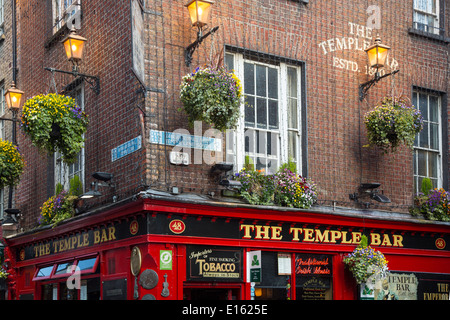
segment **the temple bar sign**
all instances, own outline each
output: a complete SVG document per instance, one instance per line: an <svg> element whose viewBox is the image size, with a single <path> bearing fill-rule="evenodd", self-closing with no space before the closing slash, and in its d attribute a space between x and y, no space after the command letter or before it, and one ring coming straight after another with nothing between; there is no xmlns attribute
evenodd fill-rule
<svg viewBox="0 0 450 320"><path fill-rule="evenodd" d="M326 230L308 228L294 227L290 226L287 235L285 230L283 230L283 226L270 226L264 225L242 224L239 229L244 232L243 239L274 240L300 242L342 244L359 244L363 233L362 232L333 230L325 229ZM372 232L368 236L370 245L386 246L399 247L403 247L403 236L400 234L383 234ZM284 237L289 237L289 239L284 239Z"/></svg>

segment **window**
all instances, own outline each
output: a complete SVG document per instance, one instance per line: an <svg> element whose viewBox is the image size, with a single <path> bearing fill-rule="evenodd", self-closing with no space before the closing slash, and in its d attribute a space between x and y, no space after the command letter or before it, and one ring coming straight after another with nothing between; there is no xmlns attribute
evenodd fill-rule
<svg viewBox="0 0 450 320"><path fill-rule="evenodd" d="M60 28L64 26L69 19L73 17L80 12L81 8L81 0L53 0L52 4L53 18L53 32L56 33Z"/></svg>
<svg viewBox="0 0 450 320"><path fill-rule="evenodd" d="M234 71L241 81L245 103L241 107L243 118L239 123L236 131L227 131L227 161L233 161L237 170L248 164L253 165L255 169L270 174L275 173L281 164L290 161L295 162L297 166L297 171L301 174L302 139L300 81L300 67L281 62L273 63L255 61L239 53L227 53L225 57L225 63L228 69Z"/></svg>
<svg viewBox="0 0 450 320"><path fill-rule="evenodd" d="M61 184L65 190L69 190L70 186L70 181L77 175L83 187L83 190L78 191L82 194L84 191L84 162L85 156L83 148L77 155L77 159L74 163L69 165L65 164L62 160L62 155L58 152L55 153L55 184ZM68 94L73 97L78 105L84 110L84 87L85 86L81 85Z"/></svg>
<svg viewBox="0 0 450 320"><path fill-rule="evenodd" d="M439 34L439 0L414 0L413 11L413 27L418 30L433 34Z"/></svg>
<svg viewBox="0 0 450 320"><path fill-rule="evenodd" d="M440 96L433 94L429 94L422 91L414 91L412 100L413 104L420 110L424 120L424 125L423 129L417 136L414 145L414 190L416 193L420 191L423 178L427 177L431 179L434 188L440 188L442 185L442 158L441 115L440 107L441 101Z"/></svg>

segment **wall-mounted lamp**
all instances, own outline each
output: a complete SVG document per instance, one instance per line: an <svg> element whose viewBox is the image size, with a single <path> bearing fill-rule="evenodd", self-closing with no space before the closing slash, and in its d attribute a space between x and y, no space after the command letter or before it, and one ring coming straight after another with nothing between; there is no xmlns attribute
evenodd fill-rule
<svg viewBox="0 0 450 320"><path fill-rule="evenodd" d="M9 209L5 209L4 212L8 214L6 215L5 219L2 221L1 225L4 226L10 226L18 224L18 219L19 219L21 215L21 211L19 209L15 209L11 208Z"/></svg>
<svg viewBox="0 0 450 320"><path fill-rule="evenodd" d="M388 197L378 191L377 189L382 184L378 183L364 183L360 185L359 189L360 193L356 193L350 194L349 195L350 200L354 200L355 202L359 203L360 198L366 196L364 195L368 195L370 199L374 200L381 203L390 203L391 201ZM364 202L365 207L368 208L370 204L369 202Z"/></svg>
<svg viewBox="0 0 450 320"><path fill-rule="evenodd" d="M73 64L73 68L71 72L69 71L60 70L53 68L45 67L44 69L53 73L56 72L68 74L78 77L85 81L90 85L92 90L97 94L101 93L100 92L100 80L98 76L89 75L85 74L79 72L79 66L82 60L83 56L84 46L87 39L76 34L75 29L72 29L68 35L62 41L65 51L68 60Z"/></svg>
<svg viewBox="0 0 450 320"><path fill-rule="evenodd" d="M211 10L211 6L215 2L208 0L190 0L186 6L188 9L192 25L193 26L198 28L197 36L197 40L188 46L185 50L185 64L189 67L192 61L192 56L195 50L201 43L201 42L211 34L215 33L218 29L218 26L213 28L207 33L203 36L203 29L207 24Z"/></svg>
<svg viewBox="0 0 450 320"><path fill-rule="evenodd" d="M15 87L14 81L11 85L11 89L10 87L4 94L7 107L13 111L18 111L18 110L20 106L21 99L24 92L20 90Z"/></svg>
<svg viewBox="0 0 450 320"><path fill-rule="evenodd" d="M359 98L361 102L366 95L368 90L381 79L399 72L399 70L396 70L390 73L381 76L378 69L384 67L390 47L381 43L381 40L378 35L374 44L366 49L364 50L367 54L370 68L375 68L376 70L375 74L374 79L364 83L359 86Z"/></svg>
<svg viewBox="0 0 450 320"><path fill-rule="evenodd" d="M99 180L102 182L96 181L91 183L91 188L92 189L80 196L81 199L88 199L96 197L102 196L102 194L98 189L99 186L103 187L107 187L114 188L115 186L114 184L108 183L113 177L113 174L105 172L96 172L92 174L92 176L95 180Z"/></svg>

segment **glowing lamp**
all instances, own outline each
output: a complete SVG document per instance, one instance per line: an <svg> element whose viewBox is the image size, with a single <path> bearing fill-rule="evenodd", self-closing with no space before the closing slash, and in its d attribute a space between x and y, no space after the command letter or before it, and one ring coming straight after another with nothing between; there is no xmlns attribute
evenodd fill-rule
<svg viewBox="0 0 450 320"><path fill-rule="evenodd" d="M375 44L374 44L365 50L368 56L369 64L371 68L382 68L385 64L388 52L390 49L390 47L385 45L381 44L381 40L378 36L375 40Z"/></svg>
<svg viewBox="0 0 450 320"><path fill-rule="evenodd" d="M206 25L209 18L209 17L211 6L211 5L215 3L213 1L205 0L192 0L185 6L188 8L192 24L192 26L196 26L200 28L201 28Z"/></svg>

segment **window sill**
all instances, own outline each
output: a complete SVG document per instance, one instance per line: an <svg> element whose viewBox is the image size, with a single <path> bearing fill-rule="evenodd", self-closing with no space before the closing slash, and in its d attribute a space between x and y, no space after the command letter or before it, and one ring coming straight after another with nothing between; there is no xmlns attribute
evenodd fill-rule
<svg viewBox="0 0 450 320"><path fill-rule="evenodd" d="M48 49L55 45L55 44L60 42L69 32L69 30L67 27L67 25L63 25L58 31L48 38L44 45L45 48Z"/></svg>
<svg viewBox="0 0 450 320"><path fill-rule="evenodd" d="M445 44L450 43L450 38L446 37L443 35L439 35L431 33L424 31L419 30L415 28L409 28L408 31L409 34L431 39L434 40L441 42Z"/></svg>

